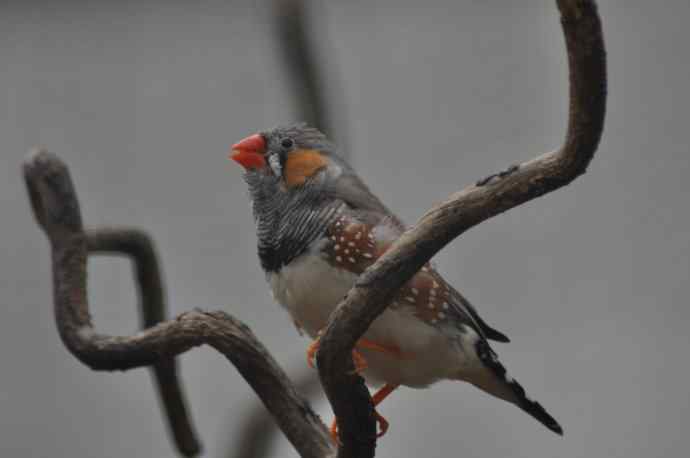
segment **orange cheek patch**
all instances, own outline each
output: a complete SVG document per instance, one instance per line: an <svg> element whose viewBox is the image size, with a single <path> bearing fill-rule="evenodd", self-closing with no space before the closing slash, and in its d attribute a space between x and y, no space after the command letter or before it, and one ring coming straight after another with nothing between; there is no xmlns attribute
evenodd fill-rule
<svg viewBox="0 0 690 458"><path fill-rule="evenodd" d="M298 150L289 154L285 166L284 174L286 183L289 187L301 185L309 178L322 168L327 166L328 163L326 158L316 150L307 149Z"/></svg>

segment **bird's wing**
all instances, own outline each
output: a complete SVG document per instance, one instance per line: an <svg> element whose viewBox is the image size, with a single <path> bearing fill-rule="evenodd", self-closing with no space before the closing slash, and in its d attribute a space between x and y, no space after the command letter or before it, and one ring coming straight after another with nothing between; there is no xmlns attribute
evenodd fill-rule
<svg viewBox="0 0 690 458"><path fill-rule="evenodd" d="M380 212L355 211L344 205L339 215L326 231L328 240L323 249L325 257L333 266L359 275L380 257L400 235L403 229L398 220L390 216L382 216ZM420 319L432 325L463 324L471 326L482 337L504 342L510 341L505 335L487 325L479 316L476 310L460 293L447 283L428 262L401 288L389 306L393 308L406 308Z"/></svg>
<svg viewBox="0 0 690 458"><path fill-rule="evenodd" d="M483 320L474 307L462 294L449 284L434 270L434 274L442 280L449 292L449 305L459 313L469 315L478 329L480 335L484 336L487 339L506 343L511 341L506 335L490 326Z"/></svg>

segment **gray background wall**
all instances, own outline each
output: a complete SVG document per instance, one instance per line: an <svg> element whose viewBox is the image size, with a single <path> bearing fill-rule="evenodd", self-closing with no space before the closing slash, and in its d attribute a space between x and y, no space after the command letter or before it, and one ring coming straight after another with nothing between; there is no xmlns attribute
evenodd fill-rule
<svg viewBox="0 0 690 458"><path fill-rule="evenodd" d="M174 314L193 307L222 308L248 323L291 374L302 372L306 344L268 295L255 255L255 236L239 168L225 160L229 144L258 129L294 119L293 106L272 40L270 4L261 2L2 2L0 9L0 254L0 452L7 457L173 456L147 371L96 374L78 363L61 345L52 320L48 244L32 220L18 167L30 146L44 144L69 162L88 224L127 224L149 229L160 249ZM513 373L565 426L565 438L556 437L516 409L459 383L441 383L426 391L400 390L381 409L393 425L378 447L380 456L547 457L684 457L690 448L689 269L688 56L690 5L686 0L658 2L603 0L601 6L610 57L610 100L605 136L588 174L569 187L486 222L453 243L436 258L441 269L513 343L496 348ZM378 1L370 2L322 2L314 8L321 36L331 38L319 48L331 72L340 72L344 104L335 109L349 120L348 140L356 167L384 201L411 223L432 204L482 176L560 145L566 119L566 62L555 6L549 1L425 1ZM212 350L199 349L182 357L183 376L208 456L220 457L253 402L252 393L230 365ZM90 292L97 327L111 333L133 333L138 326L128 262L101 258L90 261ZM278 441L274 456L295 456L286 441ZM332 417L324 401L317 404L327 422Z"/></svg>

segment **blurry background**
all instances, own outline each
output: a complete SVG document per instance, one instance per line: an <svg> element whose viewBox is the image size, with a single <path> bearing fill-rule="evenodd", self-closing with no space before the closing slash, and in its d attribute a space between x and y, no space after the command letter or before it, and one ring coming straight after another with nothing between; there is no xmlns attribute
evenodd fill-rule
<svg viewBox="0 0 690 458"><path fill-rule="evenodd" d="M304 372L306 340L299 337L284 312L271 300L255 254L255 234L240 169L225 159L230 144L260 129L296 119L295 102L274 37L272 3L231 1L183 2L5 1L0 4L0 351L0 455L10 457L174 456L148 372L94 373L74 359L60 343L53 321L48 243L32 219L19 170L28 148L39 143L62 156L71 168L87 225L131 224L149 230L158 245L167 281L171 314L197 307L226 310L246 322L291 375ZM476 304L486 319L514 340L496 348L514 376L564 424L565 437L557 437L517 409L460 383L441 383L425 391L400 389L381 408L393 425L378 447L378 456L547 457L681 457L690 450L690 357L690 265L688 154L690 5L686 0L655 2L606 0L600 6L610 59L610 99L604 139L588 173L574 184L482 224L451 244L435 259L446 276ZM337 134L347 140L355 166L382 200L411 224L434 203L479 178L558 146L564 134L567 105L566 57L555 4L548 0L504 1L394 1L347 2L334 0L314 3L310 16L326 76L338 75L331 113L349 126ZM209 457L225 457L256 398L232 366L211 349L199 349L182 356L182 372L191 408ZM139 327L129 262L117 257L90 260L90 292L97 328L127 335ZM273 457L297 455L282 437L273 445ZM325 401L315 402L327 423L333 418Z"/></svg>

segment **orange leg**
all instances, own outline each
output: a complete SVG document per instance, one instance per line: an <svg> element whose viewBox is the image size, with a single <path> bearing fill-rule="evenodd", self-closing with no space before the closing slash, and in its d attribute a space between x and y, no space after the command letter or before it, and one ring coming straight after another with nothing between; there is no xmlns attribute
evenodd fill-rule
<svg viewBox="0 0 690 458"><path fill-rule="evenodd" d="M332 439L334 443L340 445L339 437L338 433L337 418L334 418L331 424L330 429L330 434Z"/></svg>
<svg viewBox="0 0 690 458"><path fill-rule="evenodd" d="M385 384L382 388L377 391L372 398L372 402L375 407L379 404L389 395L396 389L399 387L399 384Z"/></svg>
<svg viewBox="0 0 690 458"><path fill-rule="evenodd" d="M357 350L353 350L352 353L353 363L355 367L355 373L359 374L367 368L367 364L366 360ZM320 341L321 340L317 339L311 343L307 350L307 359L308 365L312 368L316 368L315 360L316 354L318 350Z"/></svg>
<svg viewBox="0 0 690 458"><path fill-rule="evenodd" d="M379 404L396 389L399 387L399 384L386 384L372 396L372 402L375 408ZM381 437L386 434L389 427L389 422L375 410L374 411L379 430L377 437ZM338 435L337 418L333 420L330 429L330 433L335 443L339 443Z"/></svg>
<svg viewBox="0 0 690 458"><path fill-rule="evenodd" d="M352 352L353 364L355 368L354 373L361 374L368 366L366 359L357 350L353 350Z"/></svg>
<svg viewBox="0 0 690 458"><path fill-rule="evenodd" d="M387 347L361 337L355 346L358 348L381 352L401 359L406 357L397 347ZM393 391L400 385L398 384L386 384L372 396L372 402L375 407L380 403ZM307 350L307 362L310 367L315 368L315 358L319 348L320 342L320 336L310 344ZM352 355L356 373L360 373L367 368L367 364L366 360L359 351L353 348ZM387 431L389 427L389 422L375 410L374 411L379 430L376 437L382 437ZM338 444L338 437L337 418L333 420L330 429L330 433L334 441Z"/></svg>
<svg viewBox="0 0 690 458"><path fill-rule="evenodd" d="M320 338L317 338L310 344L307 350L307 362L309 366L309 367L314 368L316 367L315 360L316 354L318 350L320 343Z"/></svg>
<svg viewBox="0 0 690 458"><path fill-rule="evenodd" d="M380 352L391 355L397 358L404 358L404 356L398 348L394 347L387 347L364 338L362 338L357 342L356 347ZM316 354L319 348L320 342L320 335L310 344L307 350L307 359L308 365L312 368L316 368L315 360ZM356 373L361 373L367 366L366 360L364 358L357 350L353 350L353 357Z"/></svg>
<svg viewBox="0 0 690 458"><path fill-rule="evenodd" d="M364 338L360 338L357 343L356 346L360 348L376 351L393 356L398 358L402 358L403 356L402 352L396 347L390 347L384 346L370 340Z"/></svg>

